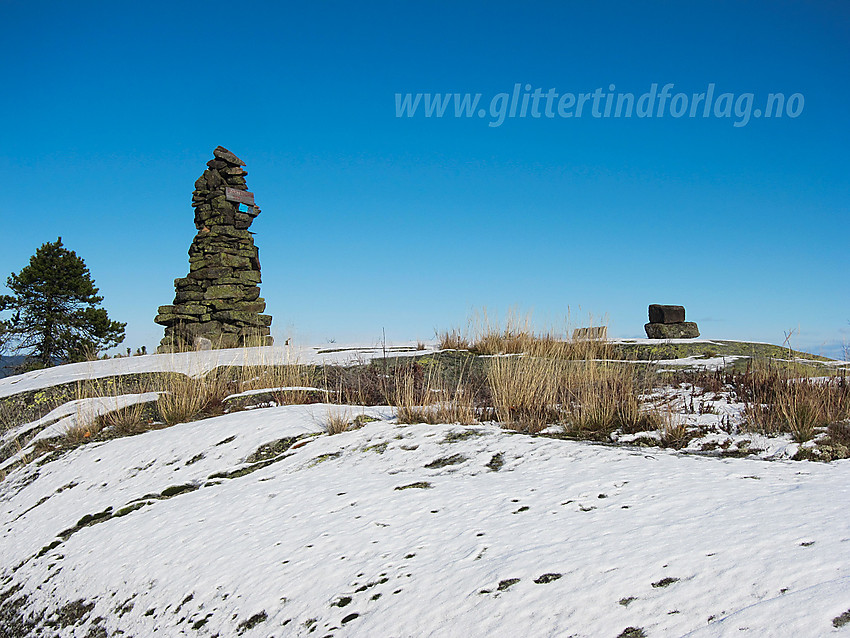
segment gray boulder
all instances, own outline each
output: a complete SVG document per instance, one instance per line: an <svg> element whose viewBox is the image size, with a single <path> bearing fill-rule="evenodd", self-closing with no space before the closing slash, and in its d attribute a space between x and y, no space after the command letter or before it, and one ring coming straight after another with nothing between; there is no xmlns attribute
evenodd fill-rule
<svg viewBox="0 0 850 638"><path fill-rule="evenodd" d="M653 339L684 339L697 338L700 334L696 322L681 322L679 323L649 323L645 324L645 330L648 338Z"/></svg>

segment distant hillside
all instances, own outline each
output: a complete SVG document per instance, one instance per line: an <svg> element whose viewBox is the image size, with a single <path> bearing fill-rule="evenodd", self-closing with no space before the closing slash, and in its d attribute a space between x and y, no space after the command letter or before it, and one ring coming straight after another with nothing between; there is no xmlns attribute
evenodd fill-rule
<svg viewBox="0 0 850 638"><path fill-rule="evenodd" d="M18 355L20 356L0 356L0 378L10 376L15 373L15 368L22 363L25 358L26 357Z"/></svg>

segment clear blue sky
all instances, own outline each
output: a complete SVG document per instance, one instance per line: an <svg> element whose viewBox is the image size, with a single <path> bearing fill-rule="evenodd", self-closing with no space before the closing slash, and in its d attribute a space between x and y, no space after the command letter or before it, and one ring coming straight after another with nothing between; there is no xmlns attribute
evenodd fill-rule
<svg viewBox="0 0 850 638"><path fill-rule="evenodd" d="M850 6L843 2L356 3L318 2L53 2L0 0L4 38L0 111L0 162L6 194L0 202L4 236L0 275L19 271L39 245L58 236L87 261L112 318L128 322L126 346L157 345L163 330L152 321L158 306L173 301L173 279L188 273L187 250L194 234L191 192L215 145L223 145L247 161L248 183L263 211L252 226L261 254L264 296L274 317L273 332L318 342L360 340L431 338L435 329L462 325L473 308L532 310L543 323L571 314L607 314L613 336L642 336L648 303L682 303L705 337L783 341L785 330L800 328L793 344L832 354L850 333L847 277L850 199L848 97ZM753 119L745 126L733 126L734 118L515 118L491 128L488 118L396 118L395 93L481 93L485 103L518 83L565 93L615 89L641 95L655 82L689 94L707 91L753 93L756 107L773 91L804 96L804 110L796 118Z"/></svg>

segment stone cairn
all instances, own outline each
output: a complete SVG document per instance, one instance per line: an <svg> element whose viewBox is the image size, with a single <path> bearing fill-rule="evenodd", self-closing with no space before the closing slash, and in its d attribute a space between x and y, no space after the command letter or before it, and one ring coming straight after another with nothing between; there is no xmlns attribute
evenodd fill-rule
<svg viewBox="0 0 850 638"><path fill-rule="evenodd" d="M190 272L187 277L175 279L176 296L172 305L160 306L155 322L165 326L165 334L158 352L172 352L193 349L226 348L273 344L270 334L271 316L262 314L266 302L259 296L261 277L258 250L248 229L260 210L254 203L254 195L247 190L245 163L225 148L218 146L214 151L214 159L206 163L208 168L196 182L192 202L195 212L195 225L198 231L189 249Z"/></svg>
<svg viewBox="0 0 850 638"><path fill-rule="evenodd" d="M685 308L681 306L651 304L649 308L649 323L645 324L645 330L648 338L655 339L682 339L699 337L699 332L696 322L685 322Z"/></svg>

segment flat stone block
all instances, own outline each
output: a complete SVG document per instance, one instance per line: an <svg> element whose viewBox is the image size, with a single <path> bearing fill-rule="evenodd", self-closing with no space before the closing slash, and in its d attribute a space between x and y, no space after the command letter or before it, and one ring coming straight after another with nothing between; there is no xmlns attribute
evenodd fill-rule
<svg viewBox="0 0 850 638"><path fill-rule="evenodd" d="M577 328L573 330L572 339L575 340L603 340L607 339L607 326L602 326L600 327L593 327Z"/></svg>
<svg viewBox="0 0 850 638"><path fill-rule="evenodd" d="M692 322L681 322L679 323L649 323L645 324L645 330L648 338L655 339L684 339L697 338L700 334L696 323Z"/></svg>
<svg viewBox="0 0 850 638"><path fill-rule="evenodd" d="M668 324L681 323L685 321L685 307L676 305L667 305L651 304L649 307L649 322L653 323Z"/></svg>
<svg viewBox="0 0 850 638"><path fill-rule="evenodd" d="M204 294L204 298L208 300L217 299L240 299L244 297L244 293L240 287L235 285L216 285L208 287Z"/></svg>

